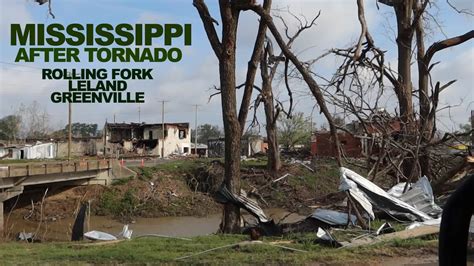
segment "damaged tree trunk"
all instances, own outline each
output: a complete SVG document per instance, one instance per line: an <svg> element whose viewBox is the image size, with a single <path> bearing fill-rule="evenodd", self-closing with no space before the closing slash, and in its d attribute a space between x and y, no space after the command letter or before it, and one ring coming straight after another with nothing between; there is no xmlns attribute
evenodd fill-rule
<svg viewBox="0 0 474 266"><path fill-rule="evenodd" d="M236 83L236 43L238 22L240 11L244 9L252 1L232 1L220 0L219 5L222 24L222 35L220 40L213 23L219 23L211 16L207 7L203 0L194 0L193 4L198 11L211 46L219 62L220 89L225 137L225 163L224 186L233 194L240 194L240 162L241 140L252 92L256 69L263 48L266 26L260 21L259 28L251 60L249 62L244 94L240 108L239 114L237 114ZM226 203L224 209L223 220L221 224L221 231L224 233L240 233L240 208L232 203ZM270 9L271 1L265 0L264 3L265 11Z"/></svg>
<svg viewBox="0 0 474 266"><path fill-rule="evenodd" d="M261 64L262 90L261 94L264 107L266 122L266 130L268 146L267 155L268 160L267 165L267 169L269 173L272 177L276 177L278 172L281 167L281 163L278 145L277 132L277 118L278 114L275 114L274 102L272 85L273 75L273 71L269 76L267 61L269 52L265 51L262 56Z"/></svg>
<svg viewBox="0 0 474 266"><path fill-rule="evenodd" d="M398 97L401 126L402 138L409 143L412 142L411 138L415 135L414 113L412 95L411 65L412 55L413 30L412 25L412 9L414 4L414 0L404 0L394 5L397 23L397 38L396 38L398 53L398 76L397 83L394 87L395 93ZM408 158L403 161L402 168L403 175L409 179L413 176L419 175L413 171L416 163L413 158Z"/></svg>
<svg viewBox="0 0 474 266"><path fill-rule="evenodd" d="M194 0L193 4L197 9L202 20L210 43L219 61L219 66L221 97L225 138L225 165L224 184L229 191L236 194L240 193L240 147L241 129L237 114L236 93L235 64L236 42L236 37L239 14L239 10L233 8L231 2L223 0L219 1L222 24L222 41L220 41L213 24L217 22L211 16L205 3L201 0ZM240 232L240 208L231 203L226 203L224 209L223 220L221 224L221 230L225 233L236 233Z"/></svg>
<svg viewBox="0 0 474 266"><path fill-rule="evenodd" d="M237 114L236 94L235 65L236 37L239 11L233 10L229 1L220 0L220 5L223 28L222 33L222 52L219 59L219 68L224 130L225 134L225 174L224 181L228 190L233 193L240 193L240 144L241 132L240 125ZM224 214L222 226L222 231L226 233L235 233L240 232L240 208L231 203L226 203L224 209Z"/></svg>
<svg viewBox="0 0 474 266"><path fill-rule="evenodd" d="M278 140L277 137L276 124L276 120L274 116L274 111L273 106L269 107L266 106L271 104L263 102L265 103L266 126L266 130L268 145L267 156L268 158L267 169L272 177L276 177L281 167L281 163Z"/></svg>

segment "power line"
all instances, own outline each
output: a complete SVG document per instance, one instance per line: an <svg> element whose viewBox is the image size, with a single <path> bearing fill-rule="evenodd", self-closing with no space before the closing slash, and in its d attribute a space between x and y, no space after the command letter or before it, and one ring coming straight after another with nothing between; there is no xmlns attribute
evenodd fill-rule
<svg viewBox="0 0 474 266"><path fill-rule="evenodd" d="M27 68L38 69L42 70L43 68L32 66L25 65L14 63L2 61L0 61L1 64L5 64L10 65L23 67Z"/></svg>
<svg viewBox="0 0 474 266"><path fill-rule="evenodd" d="M197 136L198 132L197 123L198 110L198 106L201 106L197 104L194 104L195 110L195 155L198 155L197 148Z"/></svg>
<svg viewBox="0 0 474 266"><path fill-rule="evenodd" d="M163 100L159 101L162 103L162 144L161 153L161 157L164 158L164 154L165 136L165 121L164 123L165 115L165 102L169 102L170 101Z"/></svg>

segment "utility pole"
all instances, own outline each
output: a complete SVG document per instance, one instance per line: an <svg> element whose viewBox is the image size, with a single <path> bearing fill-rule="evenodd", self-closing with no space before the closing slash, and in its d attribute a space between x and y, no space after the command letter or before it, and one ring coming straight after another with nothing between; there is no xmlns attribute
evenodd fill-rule
<svg viewBox="0 0 474 266"><path fill-rule="evenodd" d="M108 122L106 117L105 125L104 128L103 133L104 143L103 141L104 146L103 150L104 160L106 157L107 136L107 132ZM115 115L114 113L114 117L115 119ZM115 124L115 121L114 122Z"/></svg>
<svg viewBox="0 0 474 266"><path fill-rule="evenodd" d="M71 123L72 119L72 104L69 100L69 106L68 123L68 161L70 161L71 157L71 149L72 131L72 127Z"/></svg>
<svg viewBox="0 0 474 266"><path fill-rule="evenodd" d="M198 131L197 122L198 110L198 106L200 105L196 104L194 105L195 107L195 155L197 156L198 154L197 149L198 151L197 146L198 142L197 139Z"/></svg>
<svg viewBox="0 0 474 266"><path fill-rule="evenodd" d="M169 102L167 101L163 100L161 101L162 105L162 144L161 153L161 157L164 158L164 154L165 136L165 121L164 123L165 115L165 102Z"/></svg>
<svg viewBox="0 0 474 266"><path fill-rule="evenodd" d="M115 125L116 122L116 118L115 120L116 116L114 112L113 118L113 122Z"/></svg>
<svg viewBox="0 0 474 266"><path fill-rule="evenodd" d="M138 121L140 124L141 120L141 114L140 103L138 103Z"/></svg>

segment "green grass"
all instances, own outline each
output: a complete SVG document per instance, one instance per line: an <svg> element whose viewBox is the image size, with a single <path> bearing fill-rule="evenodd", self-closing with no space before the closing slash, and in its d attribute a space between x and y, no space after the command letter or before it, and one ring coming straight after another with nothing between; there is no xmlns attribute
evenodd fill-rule
<svg viewBox="0 0 474 266"><path fill-rule="evenodd" d="M160 238L147 238L135 239L118 243L98 246L77 245L70 243L44 243L38 244L16 243L0 243L0 256L2 260L2 265L9 264L69 264L73 263L82 264L90 263L107 264L127 263L134 264L150 264L169 263L192 264L277 264L300 264L313 262L336 263L366 262L379 256L387 256L387 254L394 254L392 250L409 252L413 248L429 247L434 248L437 241L426 241L418 239L412 240L399 240L370 246L348 249L334 249L311 243L312 236L306 236L307 241L294 241L297 243L285 243L280 245L309 251L305 253L294 252L267 245L249 245L236 248L227 248L214 251L182 260L176 261L177 258L213 248L236 243L248 239L248 236L238 235L212 235L210 236L196 237L189 241ZM279 240L286 240L278 238L266 238L264 242Z"/></svg>
<svg viewBox="0 0 474 266"><path fill-rule="evenodd" d="M241 168L246 169L252 168L261 169L266 169L267 163L267 157L259 157L257 158L252 158L245 160L241 161Z"/></svg>
<svg viewBox="0 0 474 266"><path fill-rule="evenodd" d="M146 180L151 178L154 173L158 172L162 172L167 174L179 176L183 174L193 173L198 167L207 165L211 160L207 158L198 158L200 159L186 160L172 160L160 163L154 166L150 167L131 167L131 169L139 174L139 178Z"/></svg>

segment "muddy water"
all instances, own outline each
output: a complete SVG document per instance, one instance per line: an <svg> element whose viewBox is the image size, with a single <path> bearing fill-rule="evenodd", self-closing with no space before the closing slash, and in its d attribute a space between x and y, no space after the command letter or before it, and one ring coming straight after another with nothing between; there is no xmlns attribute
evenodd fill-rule
<svg viewBox="0 0 474 266"><path fill-rule="evenodd" d="M171 236L188 237L212 234L216 232L219 226L221 219L221 214L215 214L204 217L170 217L148 218L137 218L129 225L129 229L133 230L133 236L137 236L147 234L159 234ZM70 241L72 228L74 222L74 218L67 218L54 221L43 222L38 229L38 222L25 221L22 217L15 217L11 216L6 227L11 236L15 235L19 232L38 232L39 238L48 241ZM89 226L86 225L86 231L91 230L103 231L115 235L122 231L123 224L115 220L111 217L103 216L91 216L89 222ZM277 222L284 217L284 222L293 222L305 217L295 214L290 214L286 211L282 209L269 209L264 212ZM253 217L244 214L244 218L248 221L253 221Z"/></svg>

